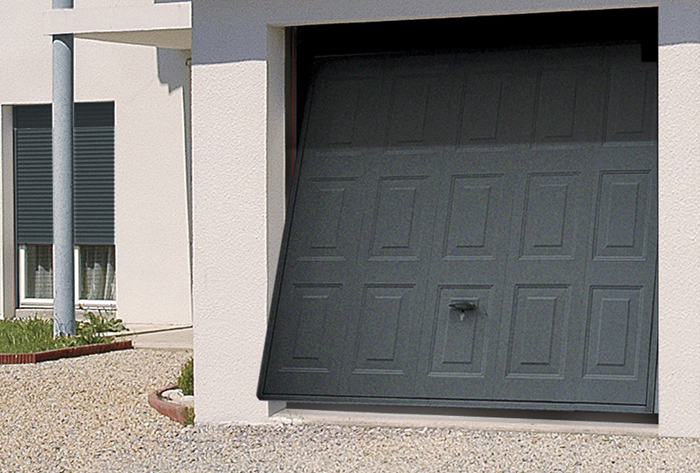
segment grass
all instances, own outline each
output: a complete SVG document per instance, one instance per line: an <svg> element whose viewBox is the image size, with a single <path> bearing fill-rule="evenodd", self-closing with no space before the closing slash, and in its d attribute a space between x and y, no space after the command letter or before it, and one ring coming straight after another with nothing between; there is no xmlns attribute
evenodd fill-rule
<svg viewBox="0 0 700 473"><path fill-rule="evenodd" d="M53 338L53 321L37 318L4 320L0 320L0 353L31 353L53 349L99 343L109 343L115 338L101 335L105 332L116 332L124 330L122 321L100 313L86 312L85 316L86 320L76 324L76 336L64 336Z"/></svg>

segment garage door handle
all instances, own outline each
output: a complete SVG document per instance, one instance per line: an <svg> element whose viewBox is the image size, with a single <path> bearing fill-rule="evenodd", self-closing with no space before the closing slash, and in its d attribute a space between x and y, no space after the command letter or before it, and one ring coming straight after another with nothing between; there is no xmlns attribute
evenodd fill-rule
<svg viewBox="0 0 700 473"><path fill-rule="evenodd" d="M461 312L460 316L460 320L464 320L465 312L468 311L472 311L478 309L478 301L468 300L463 300L459 301L450 302L449 307L452 309L458 310Z"/></svg>
<svg viewBox="0 0 700 473"><path fill-rule="evenodd" d="M449 305L450 308L462 311L462 312L470 310L475 310L479 307L477 301L468 300L459 301L451 302Z"/></svg>

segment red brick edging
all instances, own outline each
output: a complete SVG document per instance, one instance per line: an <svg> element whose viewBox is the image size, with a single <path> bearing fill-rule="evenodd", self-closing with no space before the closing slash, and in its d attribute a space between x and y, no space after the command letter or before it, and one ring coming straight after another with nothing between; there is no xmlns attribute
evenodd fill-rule
<svg viewBox="0 0 700 473"><path fill-rule="evenodd" d="M148 399L149 404L160 413L179 423L184 424L186 423L186 415L188 407L162 398L161 394L166 391L177 388L177 385L173 385L150 393Z"/></svg>
<svg viewBox="0 0 700 473"><path fill-rule="evenodd" d="M35 363L63 358L80 356L134 348L131 340L124 340L108 343L94 344L63 348L32 353L0 353L0 364L12 364Z"/></svg>

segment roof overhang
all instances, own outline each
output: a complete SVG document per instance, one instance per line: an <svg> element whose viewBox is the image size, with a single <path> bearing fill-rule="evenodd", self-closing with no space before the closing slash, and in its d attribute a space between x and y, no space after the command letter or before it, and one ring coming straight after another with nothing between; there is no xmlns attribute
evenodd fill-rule
<svg viewBox="0 0 700 473"><path fill-rule="evenodd" d="M154 46L163 48L184 50L191 49L191 2L178 2L176 3L159 3L147 6L70 9L54 9L44 13L44 33L48 35L72 34L77 38L111 42Z"/></svg>

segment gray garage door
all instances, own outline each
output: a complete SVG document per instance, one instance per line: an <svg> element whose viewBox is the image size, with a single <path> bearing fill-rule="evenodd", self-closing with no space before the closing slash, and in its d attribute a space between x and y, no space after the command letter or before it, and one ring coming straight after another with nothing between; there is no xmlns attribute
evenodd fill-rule
<svg viewBox="0 0 700 473"><path fill-rule="evenodd" d="M345 56L317 60L309 101L262 369L259 396L266 399L353 403L521 407L650 412L655 373L654 306L657 243L656 162L656 63L642 62L638 44L461 53Z"/></svg>

